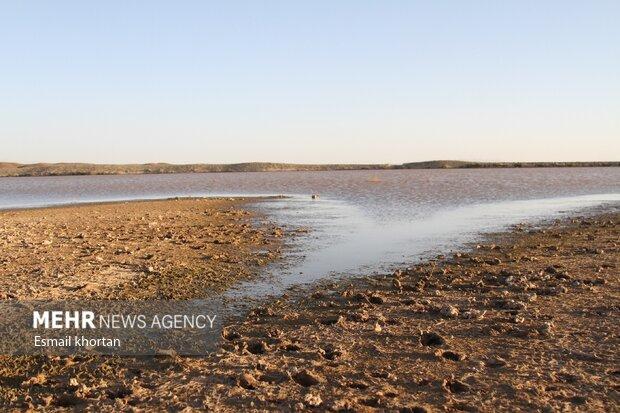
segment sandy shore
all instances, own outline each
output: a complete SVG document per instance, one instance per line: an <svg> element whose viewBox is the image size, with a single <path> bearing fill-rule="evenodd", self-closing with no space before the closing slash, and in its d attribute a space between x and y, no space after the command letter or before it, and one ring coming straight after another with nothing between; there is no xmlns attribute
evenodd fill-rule
<svg viewBox="0 0 620 413"><path fill-rule="evenodd" d="M453 254L387 274L321 285L302 298L285 297L257 310L225 330L220 351L210 356L197 358L179 357L134 358L102 357L0 357L0 405L10 408L86 409L97 410L186 410L368 411L381 410L410 412L437 411L557 410L618 411L619 383L620 247L619 212L612 213L550 224L543 230L520 227L470 251ZM47 218L35 222L28 211L3 213L0 228L17 239L4 242L0 259L14 269L3 273L1 291L21 298L63 289L62 285L35 284L36 292L22 292L10 278L22 262L56 244L27 236L46 226ZM250 252L256 244L278 245L278 229L245 227L257 240L248 242L244 233L236 233L240 243L227 253L244 268L251 268L247 261L257 258ZM219 218L236 228L239 221L222 212L239 205L197 200L165 204L172 218L178 206L187 202L188 218L205 210L224 214ZM100 260L88 258L90 265L108 265L122 257L142 269L146 266L141 245L135 245L129 258L108 249ZM130 237L124 225L90 223L106 227L116 237ZM162 258L156 269L162 275L174 272L174 264ZM121 283L113 288L129 297L140 297L131 286ZM163 227L152 248L171 242ZM68 240L87 240L94 235L76 238L77 226L67 228ZM57 266L73 265L59 260L44 267L45 275ZM20 253L21 238L38 249ZM188 231L193 227L179 218L170 220ZM150 291L178 291L160 283ZM76 266L75 273L87 275L93 268ZM95 295L106 295L104 284L93 290ZM198 265L188 249L187 266ZM125 204L134 209L138 220L140 204ZM63 294L71 297L86 287ZM57 258L68 253L59 246ZM211 248L224 248L227 244L214 244ZM59 223L73 214L57 218ZM148 276L141 286L149 286Z"/></svg>

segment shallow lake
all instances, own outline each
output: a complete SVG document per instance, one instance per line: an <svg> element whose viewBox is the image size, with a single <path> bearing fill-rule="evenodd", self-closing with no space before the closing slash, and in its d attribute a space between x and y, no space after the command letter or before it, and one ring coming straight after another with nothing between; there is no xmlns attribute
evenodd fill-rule
<svg viewBox="0 0 620 413"><path fill-rule="evenodd" d="M293 249L291 265L273 268L272 278L240 284L231 294L259 296L278 293L288 287L313 281L335 274L357 274L386 270L395 265L414 262L419 258L461 247L486 233L499 230L519 222L533 222L561 216L573 211L606 204L620 205L620 168L555 168L418 170L294 172L230 173L94 176L0 178L0 208L17 208L83 202L163 198L179 196L226 196L287 195L287 198L267 200L252 205L280 224L292 227L308 227L311 232L298 238ZM312 200L310 194L318 194L320 199Z"/></svg>

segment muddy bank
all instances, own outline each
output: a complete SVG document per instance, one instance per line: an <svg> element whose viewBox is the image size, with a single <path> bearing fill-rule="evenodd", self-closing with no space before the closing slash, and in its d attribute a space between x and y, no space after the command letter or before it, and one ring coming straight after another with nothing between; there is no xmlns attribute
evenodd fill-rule
<svg viewBox="0 0 620 413"><path fill-rule="evenodd" d="M258 217L243 209L244 199L179 199L175 200L106 203L7 211L0 211L0 299L71 299L75 298L112 299L184 299L205 297L222 290L239 280L254 276L263 265L280 255L282 228L254 219Z"/></svg>
<svg viewBox="0 0 620 413"><path fill-rule="evenodd" d="M49 358L45 357L0 358L0 403L13 408L81 409L112 411L140 409L153 410L369 411L380 410L411 412L434 411L560 410L611 411L618 409L620 284L619 212L551 224L543 230L521 227L473 250L457 253L386 274L319 286L302 299L284 298L254 311L246 319L226 328L219 353L203 358L171 357L146 358L90 357Z"/></svg>

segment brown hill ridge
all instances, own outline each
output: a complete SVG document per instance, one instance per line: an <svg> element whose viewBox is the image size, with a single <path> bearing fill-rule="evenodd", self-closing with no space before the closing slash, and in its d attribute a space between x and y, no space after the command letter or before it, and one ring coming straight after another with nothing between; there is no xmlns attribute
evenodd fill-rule
<svg viewBox="0 0 620 413"><path fill-rule="evenodd" d="M294 171L370 170L399 169L447 169L470 168L510 168L533 167L620 167L620 162L616 161L604 162L478 162L447 160L436 160L432 161L406 163L398 165L384 164L295 164L258 162L227 164L178 164L158 163L136 164L99 164L77 163L47 163L25 164L0 162L0 177L33 176L88 175L154 174L173 173L241 172Z"/></svg>

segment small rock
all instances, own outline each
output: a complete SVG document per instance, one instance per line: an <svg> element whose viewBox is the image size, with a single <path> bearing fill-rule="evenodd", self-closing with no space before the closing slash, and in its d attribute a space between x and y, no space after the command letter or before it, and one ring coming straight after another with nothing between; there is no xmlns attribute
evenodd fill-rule
<svg viewBox="0 0 620 413"><path fill-rule="evenodd" d="M445 317L446 318L454 318L458 317L459 313L459 311L456 307L449 305L445 305L441 308L440 312L441 316Z"/></svg>
<svg viewBox="0 0 620 413"><path fill-rule="evenodd" d="M432 332L426 331L428 332L423 332L420 337L420 343L424 346L440 346L445 344L446 340L440 335L434 332Z"/></svg>
<svg viewBox="0 0 620 413"><path fill-rule="evenodd" d="M464 393L470 391L470 386L467 384L458 380L445 380L444 383L444 387L452 393Z"/></svg>
<svg viewBox="0 0 620 413"><path fill-rule="evenodd" d="M344 351L338 347L332 345L328 345L321 349L320 348L319 352L325 359L333 361L338 359L342 357L344 355Z"/></svg>
<svg viewBox="0 0 620 413"><path fill-rule="evenodd" d="M348 387L361 390L364 390L369 388L369 384L366 382L362 380L356 380L348 383Z"/></svg>
<svg viewBox="0 0 620 413"><path fill-rule="evenodd" d="M583 396L575 395L577 396L574 396L570 399L571 403L579 405L583 405L587 403L587 397Z"/></svg>
<svg viewBox="0 0 620 413"><path fill-rule="evenodd" d="M556 274L558 272L556 268L553 266L547 266L544 271L550 274Z"/></svg>
<svg viewBox="0 0 620 413"><path fill-rule="evenodd" d="M492 368L498 368L503 367L507 365L506 361L500 357L497 357L490 359L484 363L486 366Z"/></svg>
<svg viewBox="0 0 620 413"><path fill-rule="evenodd" d="M462 317L466 319L471 319L478 320L483 319L486 312L487 311L482 311L474 309L470 309L462 314Z"/></svg>
<svg viewBox="0 0 620 413"><path fill-rule="evenodd" d="M498 309L511 310L517 310L521 311L526 309L526 305L522 302L511 299L500 299L495 301L494 300L493 306Z"/></svg>
<svg viewBox="0 0 620 413"><path fill-rule="evenodd" d="M251 314L255 316L268 316L270 317L275 315L275 314L274 310L270 307L259 307L252 310Z"/></svg>
<svg viewBox="0 0 620 413"><path fill-rule="evenodd" d="M356 312L350 315L350 319L351 319L358 322L364 322L368 320L370 316L369 316L368 312L362 310L358 312Z"/></svg>
<svg viewBox="0 0 620 413"><path fill-rule="evenodd" d="M253 375L246 373L244 373L238 380L238 385L243 388L251 390L255 389L259 386L259 382L258 381Z"/></svg>
<svg viewBox="0 0 620 413"><path fill-rule="evenodd" d="M175 357L179 354L173 349L157 349L155 352L157 356L166 357Z"/></svg>
<svg viewBox="0 0 620 413"><path fill-rule="evenodd" d="M430 408L423 406L415 406L411 407L403 407L399 409L399 413L431 413L431 412Z"/></svg>
<svg viewBox="0 0 620 413"><path fill-rule="evenodd" d="M316 407L320 406L323 402L323 401L320 396L321 395L309 393L304 396L304 400L305 404L311 407Z"/></svg>
<svg viewBox="0 0 620 413"><path fill-rule="evenodd" d="M464 357L462 354L452 351L447 350L441 353L442 357L448 360L455 361L460 361L464 359Z"/></svg>
<svg viewBox="0 0 620 413"><path fill-rule="evenodd" d="M296 352L301 350L302 348L300 344L299 343L289 342L281 345L281 349L282 348L287 351Z"/></svg>
<svg viewBox="0 0 620 413"><path fill-rule="evenodd" d="M133 393L132 389L124 385L119 384L115 384L107 388L105 392L108 398L113 399L121 399L125 398L129 396Z"/></svg>
<svg viewBox="0 0 620 413"><path fill-rule="evenodd" d="M402 291L402 288L403 290L402 284L400 280L395 278L392 283L395 289Z"/></svg>
<svg viewBox="0 0 620 413"><path fill-rule="evenodd" d="M306 369L299 372L293 376L294 381L300 385L307 387L318 384L322 383L326 380L317 373Z"/></svg>
<svg viewBox="0 0 620 413"><path fill-rule="evenodd" d="M61 407L73 407L79 405L85 400L77 396L74 394L64 393L56 396L53 400L53 405Z"/></svg>
<svg viewBox="0 0 620 413"><path fill-rule="evenodd" d="M226 328L222 331L222 337L227 340L229 341L233 341L238 339L242 337L239 333L233 330Z"/></svg>
<svg viewBox="0 0 620 413"><path fill-rule="evenodd" d="M265 341L261 340L253 340L247 344L247 349L250 353L255 354L262 354L266 353L269 349L269 347Z"/></svg>
<svg viewBox="0 0 620 413"><path fill-rule="evenodd" d="M551 322L546 322L538 329L539 333L545 336L549 336L553 335L553 323Z"/></svg>
<svg viewBox="0 0 620 413"><path fill-rule="evenodd" d="M42 385L46 383L47 381L47 377L44 373L40 373L23 382L21 384L22 387L29 387L35 385Z"/></svg>
<svg viewBox="0 0 620 413"><path fill-rule="evenodd" d="M345 321L345 317L341 315L334 315L323 318L320 322L325 325L336 325L341 324Z"/></svg>
<svg viewBox="0 0 620 413"><path fill-rule="evenodd" d="M369 296L369 301L374 304L381 304L385 303L385 299L382 296L375 294Z"/></svg>
<svg viewBox="0 0 620 413"><path fill-rule="evenodd" d="M324 293L320 291L315 291L317 292L312 293L311 297L314 299L320 299L324 297Z"/></svg>

